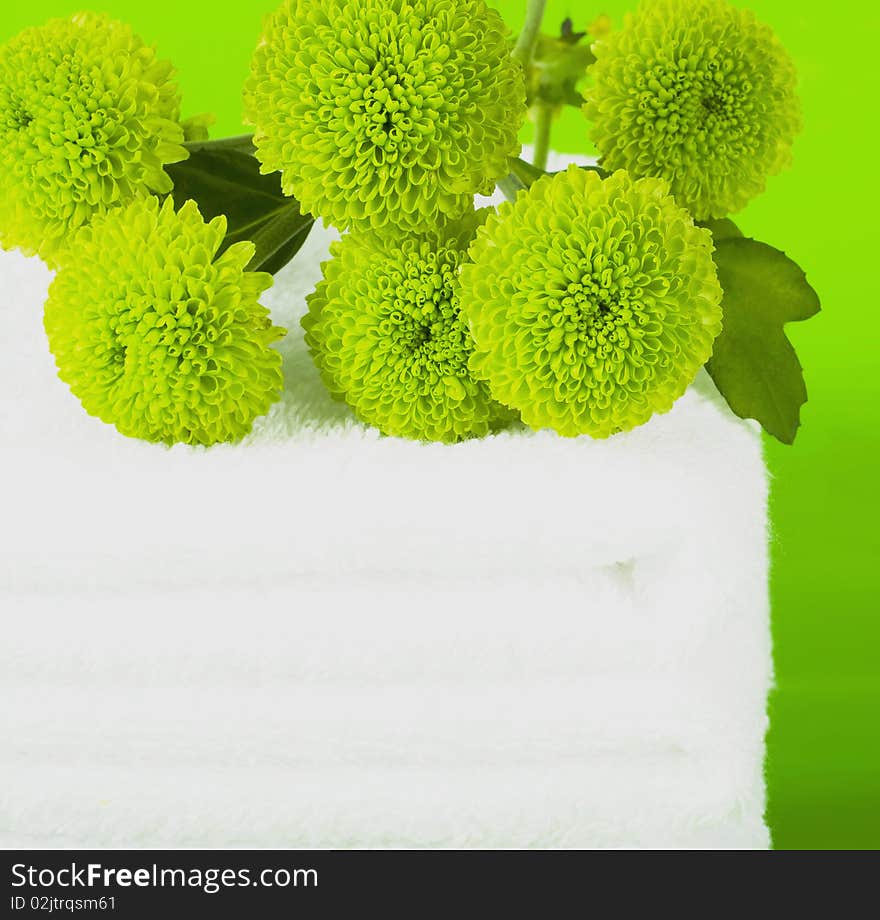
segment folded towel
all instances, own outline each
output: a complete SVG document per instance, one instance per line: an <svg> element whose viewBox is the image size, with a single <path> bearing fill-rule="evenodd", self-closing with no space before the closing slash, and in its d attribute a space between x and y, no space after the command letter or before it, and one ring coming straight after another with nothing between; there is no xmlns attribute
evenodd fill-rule
<svg viewBox="0 0 880 920"><path fill-rule="evenodd" d="M704 373L671 412L634 431L602 442L517 431L459 445L425 445L380 437L328 397L304 348L298 320L332 235L319 225L264 301L290 333L283 343L286 393L243 446L169 449L126 439L85 413L57 377L42 332L41 307L50 275L37 261L0 253L4 358L0 365L0 411L3 523L0 539L0 681L0 844L10 846L542 846L766 847L762 766L766 696L771 677L766 580L766 480L756 428L732 416Z"/></svg>

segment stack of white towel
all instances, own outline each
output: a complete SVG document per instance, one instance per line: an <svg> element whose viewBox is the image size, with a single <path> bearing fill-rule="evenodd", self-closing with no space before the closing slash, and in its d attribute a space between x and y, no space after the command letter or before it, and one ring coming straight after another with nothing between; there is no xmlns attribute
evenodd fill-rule
<svg viewBox="0 0 880 920"><path fill-rule="evenodd" d="M50 277L38 261L0 253L0 459L3 514L0 536L0 846L309 847L766 847L763 769L766 696L771 679L766 576L766 482L758 434L730 414L704 374L668 415L606 442L516 432L455 446L425 445L384 438L358 424L327 396L303 347L298 321L331 235L319 227L267 296L275 320L292 330L283 344L287 393L244 446L171 450L125 439L85 413L56 376L42 329L41 306Z"/></svg>

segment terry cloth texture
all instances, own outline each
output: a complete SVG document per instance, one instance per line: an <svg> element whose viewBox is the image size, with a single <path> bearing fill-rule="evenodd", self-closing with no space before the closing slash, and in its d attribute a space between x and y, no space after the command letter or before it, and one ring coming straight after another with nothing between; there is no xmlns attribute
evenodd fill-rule
<svg viewBox="0 0 880 920"><path fill-rule="evenodd" d="M2 531L0 535L0 845L20 847L765 847L763 741L771 666L767 593L766 477L756 428L733 417L704 373L671 412L634 431L602 442L517 431L455 446L413 444L368 431L328 397L304 348L298 320L331 235L320 226L266 297L275 321L291 330L282 344L287 392L243 447L167 448L129 440L85 413L57 377L42 327L42 303L51 276L38 261L0 253Z"/></svg>

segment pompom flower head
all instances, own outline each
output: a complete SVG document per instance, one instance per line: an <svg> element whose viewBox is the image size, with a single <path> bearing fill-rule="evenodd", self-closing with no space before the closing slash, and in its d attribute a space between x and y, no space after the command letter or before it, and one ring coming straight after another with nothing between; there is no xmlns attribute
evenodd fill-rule
<svg viewBox="0 0 880 920"><path fill-rule="evenodd" d="M407 233L429 229L442 218L458 218L470 210L474 193L491 193L496 179L508 173L508 157L519 152L518 131L525 114L523 69L511 57L507 30L499 14L479 0L288 0L267 21L245 90L245 115L255 127L255 149L265 172L281 171L284 192L296 196L306 210L342 229L397 228Z"/></svg>
<svg viewBox="0 0 880 920"><path fill-rule="evenodd" d="M331 394L349 403L360 419L387 434L414 439L452 442L485 434L511 417L508 411L493 403L485 384L474 379L467 366L474 347L460 309L458 273L478 222L486 215L472 213L452 226L406 237L391 237L372 231L349 234L331 247L332 259L323 265L324 277L308 300L309 311L303 319L307 344Z"/></svg>
<svg viewBox="0 0 880 920"><path fill-rule="evenodd" d="M161 60L126 25L94 14L79 14L69 19L55 19L40 27L27 29L0 48L0 245L39 254L52 264L70 233L110 209L152 192L167 193L173 186L163 166L186 158L183 130L179 123L179 99L170 64Z"/></svg>
<svg viewBox="0 0 880 920"><path fill-rule="evenodd" d="M273 325L257 298L273 282L269 274L244 271L255 250L251 242L236 243L217 256L226 231L226 219L219 216L206 225L192 200L176 212L169 196L163 205L153 196L112 211L78 233L67 260L52 284L45 309L45 326L60 375L90 414L116 426L121 433L153 442L203 444L237 440L249 432L253 422L281 395L281 355L269 346L284 333Z"/></svg>
<svg viewBox="0 0 880 920"><path fill-rule="evenodd" d="M713 264L711 232L695 226L690 215L669 196L666 182L656 179L632 180L623 170L602 181L596 173L571 166L567 171L540 179L513 204L503 204L478 232L461 273L461 294L476 347L470 364L477 377L488 380L494 398L520 411L524 421L534 428L551 428L566 436L586 434L601 438L646 422L653 413L668 411L712 353L712 344L721 327L721 291Z"/></svg>
<svg viewBox="0 0 880 920"><path fill-rule="evenodd" d="M592 137L602 156L602 163L608 170L627 169L634 177L653 176L668 179L673 196L699 220L722 217L739 209L764 189L767 177L775 174L790 163L791 145L802 124L793 63L769 27L758 22L751 11L738 9L723 0L644 0L635 16L628 16L623 29L593 47L597 60L589 70L591 85L586 91L585 115L593 122Z"/></svg>

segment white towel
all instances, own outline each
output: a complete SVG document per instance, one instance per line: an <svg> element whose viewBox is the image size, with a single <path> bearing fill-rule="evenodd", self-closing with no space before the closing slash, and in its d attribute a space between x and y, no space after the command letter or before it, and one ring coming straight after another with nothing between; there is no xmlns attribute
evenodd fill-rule
<svg viewBox="0 0 880 920"><path fill-rule="evenodd" d="M264 301L290 333L284 343L285 395L245 444L204 449L144 445L87 416L57 377L42 329L41 306L50 276L38 261L0 253L0 415L2 482L0 681L0 844L8 846L320 846L406 846L765 847L763 764L766 698L771 679L766 578L766 480L757 431L732 416L704 373L670 413L605 442L517 432L452 446L418 444L377 436L326 395L303 345L298 320L331 236L320 225Z"/></svg>

